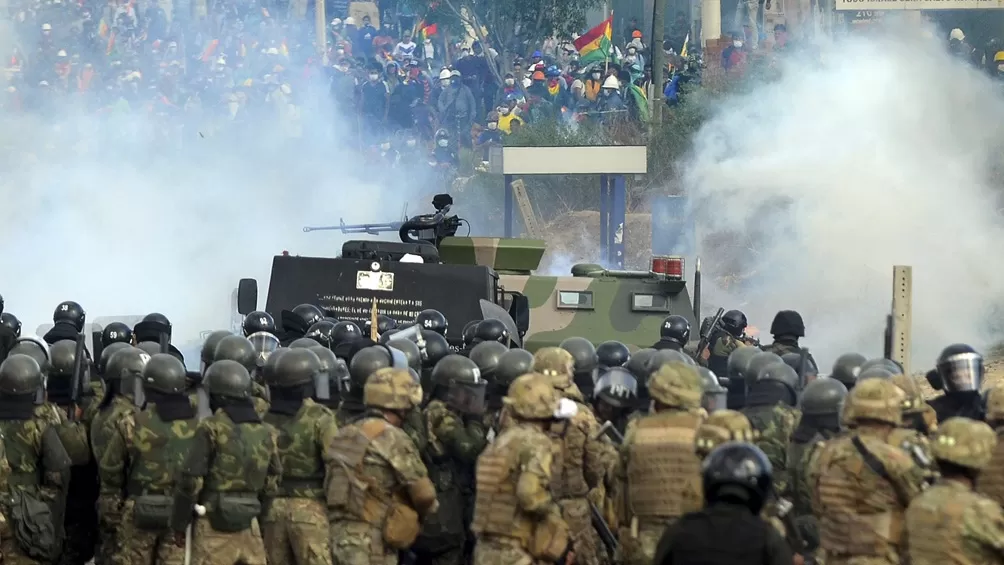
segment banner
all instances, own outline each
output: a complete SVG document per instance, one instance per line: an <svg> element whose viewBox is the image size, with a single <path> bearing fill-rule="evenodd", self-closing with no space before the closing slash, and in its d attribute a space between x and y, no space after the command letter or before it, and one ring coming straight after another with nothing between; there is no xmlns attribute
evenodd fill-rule
<svg viewBox="0 0 1004 565"><path fill-rule="evenodd" d="M1004 0L835 0L835 9L839 11L880 11L903 10L947 10L970 9L1004 9Z"/></svg>

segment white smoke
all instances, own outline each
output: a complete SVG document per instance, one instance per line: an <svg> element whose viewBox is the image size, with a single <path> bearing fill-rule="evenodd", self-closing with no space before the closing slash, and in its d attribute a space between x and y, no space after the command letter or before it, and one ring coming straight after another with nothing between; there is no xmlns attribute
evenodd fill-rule
<svg viewBox="0 0 1004 565"><path fill-rule="evenodd" d="M285 141L274 112L255 119L245 132L237 135L192 129L184 135L184 147L157 137L163 123L140 107L121 115L100 116L65 102L40 118L0 112L0 189L3 193L0 286L8 310L22 319L25 334L50 321L55 305L63 300L78 300L90 318L162 312L173 321L177 342L198 339L200 331L231 327L231 294L242 276L259 280L259 307L264 307L273 256L287 250L294 255L336 257L346 236L337 231L303 233L303 225L338 225L341 216L348 223L399 221L403 202L415 196L417 183L381 182L382 168L364 165L347 138L346 120L333 109L325 87L316 93L293 92L302 108L304 139ZM425 197L410 210L429 208ZM153 96L144 86L140 93L145 101ZM0 47L12 41L0 32Z"/></svg>
<svg viewBox="0 0 1004 565"><path fill-rule="evenodd" d="M913 265L913 369L927 369L944 346L961 341L983 348L1001 336L990 331L987 322L1003 294L1004 268L997 257L1004 234L998 214L1001 177L994 178L994 167L1002 163L1004 85L951 57L934 34L902 29L880 37L853 37L820 47L822 63L806 58L785 63L782 80L725 101L695 139L695 151L685 164L685 185L700 207L700 231L735 230L752 237L754 252L743 250L755 282L725 307L741 307L765 335L777 310L794 309L802 313L807 327L805 342L825 371L839 353L854 350L871 356L881 355L885 315L890 311L893 265Z"/></svg>

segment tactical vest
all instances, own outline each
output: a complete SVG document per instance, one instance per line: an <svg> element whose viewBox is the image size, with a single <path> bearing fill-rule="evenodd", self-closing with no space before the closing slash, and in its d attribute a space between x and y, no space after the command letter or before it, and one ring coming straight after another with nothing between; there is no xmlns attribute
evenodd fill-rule
<svg viewBox="0 0 1004 565"><path fill-rule="evenodd" d="M710 352L707 363L707 368L713 372L718 376L723 377L728 375L727 365L729 355L737 348L730 341L724 332L720 332L715 338L713 343L709 347Z"/></svg>
<svg viewBox="0 0 1004 565"><path fill-rule="evenodd" d="M993 452L991 461L979 475L977 486L977 491L987 497L995 501L1000 505L1004 505L1004 430L998 430L998 442Z"/></svg>
<svg viewBox="0 0 1004 565"><path fill-rule="evenodd" d="M677 518L688 512L699 509L703 504L702 497L700 460L694 450L697 427L701 421L695 416L685 412L681 412L669 420L661 415L644 417L637 420L633 440L628 447L627 480L627 498L628 510L632 518L657 520Z"/></svg>
<svg viewBox="0 0 1004 565"><path fill-rule="evenodd" d="M973 565L987 563L982 559L974 560L966 549L966 527L962 519L967 508L977 502L979 497L969 491L942 484L934 487L916 499L911 505L906 517L909 534L909 560L912 565ZM954 492L947 493L939 492L943 489L948 489Z"/></svg>
<svg viewBox="0 0 1004 565"><path fill-rule="evenodd" d="M752 442L766 454L774 470L774 483L778 483L788 469L787 448L790 438L784 437L777 437L777 433L772 433L772 429L776 427L777 414L776 409L777 405L748 406L741 411L750 421L754 429L758 432L758 437Z"/></svg>
<svg viewBox="0 0 1004 565"><path fill-rule="evenodd" d="M850 443L850 438L835 441L848 443L829 446L819 454L819 477L814 491L821 510L819 517L820 546L830 555L838 558L865 557L887 558L897 554L903 527L903 505L889 480L878 475Z"/></svg>
<svg viewBox="0 0 1004 565"><path fill-rule="evenodd" d="M368 418L359 423L342 429L328 448L334 459L334 464L329 464L326 491L327 504L335 519L346 517L378 527L382 525L388 509L388 504L381 493L377 492L376 482L366 474L364 467L365 456L371 443L388 429L389 425L385 420L378 418Z"/></svg>
<svg viewBox="0 0 1004 565"><path fill-rule="evenodd" d="M580 427L576 426L576 419L556 421L549 426L547 433L552 442L554 457L552 464L552 471L553 475L551 489L555 499L560 500L585 497L589 490L585 479L583 465L585 454L585 442L590 440Z"/></svg>
<svg viewBox="0 0 1004 565"><path fill-rule="evenodd" d="M478 537L485 536L514 539L518 540L524 549L529 549L529 544L533 533L534 523L531 517L521 510L516 493L517 484L520 477L520 457L521 443L525 436L517 428L503 434L479 456L476 474L477 485L473 519L471 529Z"/></svg>
<svg viewBox="0 0 1004 565"><path fill-rule="evenodd" d="M39 487L42 482L41 474L43 470L40 465L40 445L26 441L26 438L41 437L41 423L36 420L7 420L0 422L0 432L3 436L4 449L6 453L6 459L10 467L10 475L7 482L10 487L21 487L30 489Z"/></svg>
<svg viewBox="0 0 1004 565"><path fill-rule="evenodd" d="M261 511L260 495L267 480L273 442L271 427L261 423L234 423L226 416L218 415L228 427L220 433L226 437L226 441L216 442L211 464L205 480L205 487L200 494L200 501L206 508L209 522L214 530L224 532L242 532L250 528Z"/></svg>
<svg viewBox="0 0 1004 565"><path fill-rule="evenodd" d="M812 515L812 501L803 495L808 481L807 470L807 458L817 447L818 442L823 440L823 436L817 433L809 442L800 443L792 442L788 447L788 469L791 480L791 494L794 516L799 517Z"/></svg>
<svg viewBox="0 0 1004 565"><path fill-rule="evenodd" d="M315 417L321 408L305 401L296 415L291 417L282 415L268 414L265 420L278 430L277 440L282 468L282 477L280 485L280 496L285 497L324 498L324 488L325 466L322 456L322 446L319 445L316 428L317 421Z"/></svg>
<svg viewBox="0 0 1004 565"><path fill-rule="evenodd" d="M164 422L152 409L136 413L133 442L129 449L129 465L126 489L128 496L133 497L145 494L170 495L174 483L174 479L180 471L190 448L198 422L195 418L187 420Z"/></svg>

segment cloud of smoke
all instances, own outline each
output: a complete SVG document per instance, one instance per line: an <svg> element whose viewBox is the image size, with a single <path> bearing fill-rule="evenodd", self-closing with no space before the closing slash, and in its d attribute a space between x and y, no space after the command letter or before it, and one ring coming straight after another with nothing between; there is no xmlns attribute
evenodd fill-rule
<svg viewBox="0 0 1004 565"><path fill-rule="evenodd" d="M744 245L702 251L706 255L732 252L753 275L744 289L726 301L726 307L742 306L753 324L765 331L779 309L800 310L807 324L806 344L826 369L838 354L852 350L877 357L882 351L884 320L890 309L893 265L913 265L913 369L927 369L944 346L961 341L983 348L1001 337L988 325L989 314L1001 300L1004 269L995 258L1004 234L998 214L1001 177L996 176L1004 135L999 126L1004 115L1000 83L950 57L941 41L914 30L899 29L878 37L854 37L821 47L822 65L805 59L786 62L782 80L724 102L696 138L694 152L686 163L684 181L697 206L701 233L732 231Z"/></svg>
<svg viewBox="0 0 1004 565"><path fill-rule="evenodd" d="M242 276L259 280L259 307L264 307L272 258L283 250L306 256L337 256L346 237L337 231L303 233L304 225L337 225L341 216L349 223L398 221L403 202L417 196L419 183L381 182L386 167L367 166L346 138L345 118L333 109L326 87L314 92L293 92L302 110L303 138L289 141L270 107L250 119L251 123L238 134L192 128L165 140L164 124L194 123L193 114L165 119L139 109L99 117L65 100L41 117L0 112L0 162L4 200L0 215L5 235L0 244L0 290L8 309L23 321L25 335L48 321L57 302L76 299L87 310L89 318L162 312L173 321L177 343L198 339L200 331L231 327L231 293ZM409 211L429 208L424 193L419 204L412 204ZM404 178L415 178L416 171L401 171ZM12 40L0 32L0 46ZM217 102L203 99L205 107Z"/></svg>

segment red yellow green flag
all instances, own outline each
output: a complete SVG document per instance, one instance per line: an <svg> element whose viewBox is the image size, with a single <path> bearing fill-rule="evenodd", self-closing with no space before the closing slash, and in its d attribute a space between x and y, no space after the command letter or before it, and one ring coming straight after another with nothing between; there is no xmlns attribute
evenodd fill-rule
<svg viewBox="0 0 1004 565"><path fill-rule="evenodd" d="M609 60L612 46L612 27L613 15L611 14L609 18L587 32L574 41L574 45L579 54L579 59L580 65L585 65Z"/></svg>

